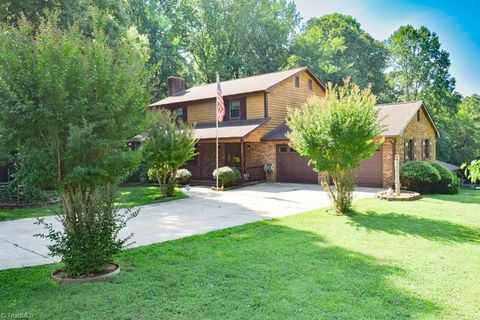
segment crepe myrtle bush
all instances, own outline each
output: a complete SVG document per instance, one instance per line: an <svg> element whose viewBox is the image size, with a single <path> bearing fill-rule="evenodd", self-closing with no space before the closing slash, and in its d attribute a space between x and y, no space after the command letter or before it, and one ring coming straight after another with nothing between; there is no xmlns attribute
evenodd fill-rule
<svg viewBox="0 0 480 320"><path fill-rule="evenodd" d="M150 179L157 181L160 189L161 195L165 197L172 197L174 193L176 175L177 171L196 155L195 147L196 141L193 135L193 126L177 119L176 115L169 110L163 109L155 113L155 123L148 131L148 138L142 146L143 155L146 163L149 168L148 173Z"/></svg>
<svg viewBox="0 0 480 320"><path fill-rule="evenodd" d="M115 186L105 186L101 189L97 188L88 193L88 200L84 205L84 199L78 198L74 200L74 204L80 208L78 212L78 220L74 225L64 220L72 218L60 212L58 216L59 221L65 226L65 230L56 230L53 224L45 222L41 217L35 224L43 225L48 233L36 235L39 237L52 239L54 243L48 246L51 256L61 256L64 264L64 272L73 277L90 276L105 270L112 261L112 256L116 254L123 248L129 245L133 234L129 235L125 238L118 238L119 231L126 226L127 221L136 216L140 212L131 208L120 210L113 204L117 194Z"/></svg>
<svg viewBox="0 0 480 320"><path fill-rule="evenodd" d="M213 178L216 179L217 175L221 183L222 187L227 187L231 186L236 182L238 182L241 178L241 174L239 170L233 167L225 166L214 170L213 173Z"/></svg>
<svg viewBox="0 0 480 320"><path fill-rule="evenodd" d="M108 189L134 171L141 158L139 153L129 150L126 145L126 139L145 129L144 123L146 116L145 106L148 102L149 73L145 67L149 56L148 41L133 28L129 29L113 47L96 19L101 20L100 15L92 20L92 27L88 35L84 35L76 23L66 30L59 29L56 15L50 15L36 30L29 22L22 20L16 26L0 24L0 125L2 138L8 150L16 150L21 156L22 177L36 186L43 187L53 186L59 191L62 207L60 218L65 232L57 233L51 227L47 229L48 236L53 242L52 253L61 257L65 269L72 275L85 274L97 271L100 265L109 260L123 242L117 242L117 228L122 226L112 208L114 198ZM90 257L98 256L98 261Z"/></svg>
<svg viewBox="0 0 480 320"><path fill-rule="evenodd" d="M289 108L288 113L287 124L290 129L288 136L294 149L298 151L302 156L308 157L315 170L321 174L321 184L326 190L333 203L336 212L344 214L351 211L352 195L355 185L352 171L360 165L360 161L370 158L382 143L382 139L376 139L382 131L378 116L378 110L374 107L376 103L376 96L372 94L370 87L365 89L361 89L347 79L342 86L334 86L329 83L324 97L312 97L300 108ZM335 188L330 187L330 181L334 182Z"/></svg>

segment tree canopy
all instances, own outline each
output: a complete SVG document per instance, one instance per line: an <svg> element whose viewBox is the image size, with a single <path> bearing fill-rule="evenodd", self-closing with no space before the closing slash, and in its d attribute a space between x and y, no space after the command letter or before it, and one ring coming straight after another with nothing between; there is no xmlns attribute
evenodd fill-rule
<svg viewBox="0 0 480 320"><path fill-rule="evenodd" d="M291 49L293 55L290 59L290 63L310 66L315 73L325 82L331 81L335 84L342 84L344 79L349 78L355 83L364 88L371 84L374 92L379 93L384 89L385 81L384 73L388 56L388 52L384 45L362 29L359 22L350 16L335 13L316 18L309 19L302 32L296 36Z"/></svg>

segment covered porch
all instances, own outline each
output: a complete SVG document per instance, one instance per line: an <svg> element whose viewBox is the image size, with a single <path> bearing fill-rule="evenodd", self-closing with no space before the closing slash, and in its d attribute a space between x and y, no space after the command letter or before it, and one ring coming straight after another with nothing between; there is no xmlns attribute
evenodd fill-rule
<svg viewBox="0 0 480 320"><path fill-rule="evenodd" d="M220 124L217 131L214 124L198 124L195 128L195 137L198 141L196 148L198 155L185 166L192 174L192 181L199 183L210 183L214 181L213 176L213 172L216 166L216 137L218 134L218 151L219 167L228 166L236 168L240 171L242 179L242 183L266 181L266 174L264 170L264 163L256 161L252 161L252 155L249 151L252 144L248 139L250 134L261 125L264 121L250 121L225 122Z"/></svg>

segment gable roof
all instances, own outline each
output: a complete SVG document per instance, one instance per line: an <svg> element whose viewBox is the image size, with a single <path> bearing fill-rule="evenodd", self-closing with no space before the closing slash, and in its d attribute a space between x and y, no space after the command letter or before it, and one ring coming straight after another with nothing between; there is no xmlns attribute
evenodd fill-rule
<svg viewBox="0 0 480 320"><path fill-rule="evenodd" d="M437 137L439 137L439 133L423 101L414 101L412 102L384 104L375 105L379 110L378 117L385 126L385 129L380 136L385 137L392 137L402 135L404 130L416 114L421 107L425 112L436 133ZM289 130L288 126L284 123L279 126L268 133L261 139L264 141L279 141L288 140L286 135Z"/></svg>
<svg viewBox="0 0 480 320"><path fill-rule="evenodd" d="M439 132L432 119L423 101L414 101L410 102L383 104L376 105L379 109L379 118L386 127L385 131L380 135L387 137L402 135L404 130L414 117L419 109L423 109L426 114L428 119L435 131L437 137L440 137Z"/></svg>
<svg viewBox="0 0 480 320"><path fill-rule="evenodd" d="M280 82L289 78L303 71L307 71L318 84L323 88L325 87L312 71L306 67L299 68L283 71L269 73L221 82L222 92L224 96L228 96L249 93L267 91ZM172 104L182 103L215 98L217 87L215 82L210 84L200 85L188 89L151 104L150 107Z"/></svg>

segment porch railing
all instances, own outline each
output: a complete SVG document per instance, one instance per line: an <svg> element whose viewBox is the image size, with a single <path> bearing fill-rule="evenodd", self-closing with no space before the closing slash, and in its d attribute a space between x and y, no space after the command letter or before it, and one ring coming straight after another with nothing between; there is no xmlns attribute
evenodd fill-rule
<svg viewBox="0 0 480 320"><path fill-rule="evenodd" d="M260 166L255 166L245 167L243 176L243 180L244 182L255 181L262 181L266 179L266 176L263 165L258 165Z"/></svg>

